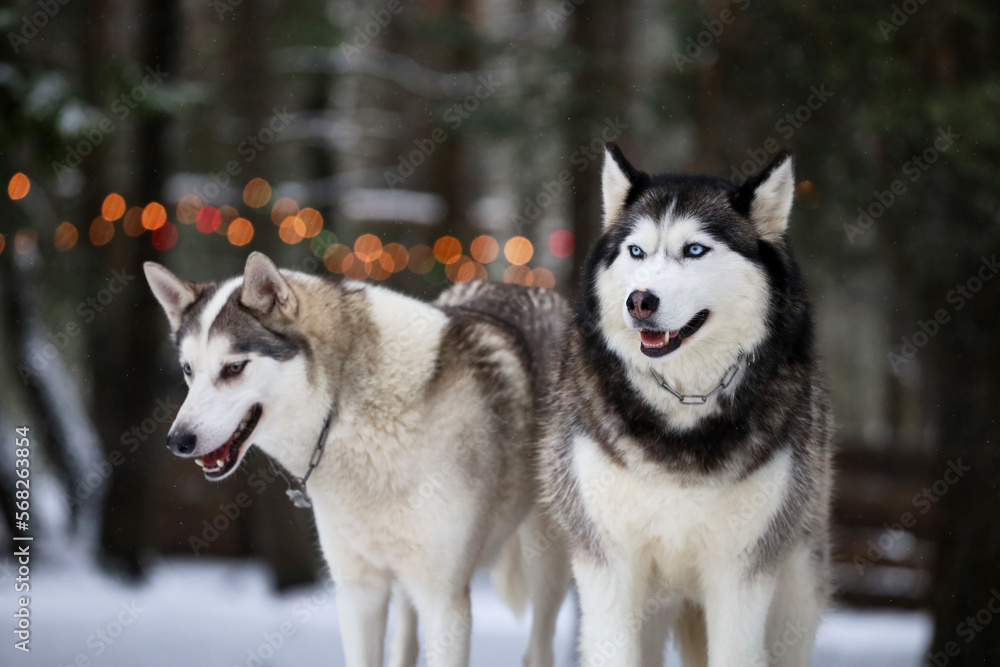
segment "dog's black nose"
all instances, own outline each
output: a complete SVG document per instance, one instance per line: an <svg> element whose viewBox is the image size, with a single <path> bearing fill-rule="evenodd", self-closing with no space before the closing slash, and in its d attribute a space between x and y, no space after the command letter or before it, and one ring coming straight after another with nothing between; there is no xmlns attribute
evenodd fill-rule
<svg viewBox="0 0 1000 667"><path fill-rule="evenodd" d="M628 297L626 303L629 314L636 319L641 320L645 319L652 315L656 310L660 301L653 293L643 290L635 290Z"/></svg>
<svg viewBox="0 0 1000 667"><path fill-rule="evenodd" d="M192 433L182 432L173 435L169 435L167 439L167 445L170 450L179 455L186 455L192 453L196 446L196 436Z"/></svg>

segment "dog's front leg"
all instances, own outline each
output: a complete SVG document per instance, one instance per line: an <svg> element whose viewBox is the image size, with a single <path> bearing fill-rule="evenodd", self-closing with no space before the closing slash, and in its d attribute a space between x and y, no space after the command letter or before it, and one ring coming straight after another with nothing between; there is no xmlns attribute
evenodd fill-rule
<svg viewBox="0 0 1000 667"><path fill-rule="evenodd" d="M776 584L773 577L765 574L747 573L744 563L732 561L707 570L702 574L705 599L705 613L708 641L708 667L768 667L768 658L765 649L765 636L767 619Z"/></svg>
<svg viewBox="0 0 1000 667"><path fill-rule="evenodd" d="M468 584L463 589L432 596L421 595L416 599L418 611L424 625L424 640L426 663L428 667L468 667L471 630L471 605Z"/></svg>
<svg viewBox="0 0 1000 667"><path fill-rule="evenodd" d="M637 588L634 568L620 561L612 565L596 563L590 556L578 556L573 559L573 568L579 591L582 619L579 646L581 667L637 667L640 663L641 620L636 613Z"/></svg>
<svg viewBox="0 0 1000 667"><path fill-rule="evenodd" d="M382 667L384 646L391 582L385 574L369 570L346 575L337 585L336 601L345 655L346 667Z"/></svg>

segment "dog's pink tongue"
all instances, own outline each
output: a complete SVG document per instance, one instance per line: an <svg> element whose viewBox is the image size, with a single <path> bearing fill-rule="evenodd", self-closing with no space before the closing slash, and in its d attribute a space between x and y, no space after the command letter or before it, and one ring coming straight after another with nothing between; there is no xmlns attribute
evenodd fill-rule
<svg viewBox="0 0 1000 667"><path fill-rule="evenodd" d="M641 331L641 339L644 344L652 346L664 343L666 339L666 332Z"/></svg>

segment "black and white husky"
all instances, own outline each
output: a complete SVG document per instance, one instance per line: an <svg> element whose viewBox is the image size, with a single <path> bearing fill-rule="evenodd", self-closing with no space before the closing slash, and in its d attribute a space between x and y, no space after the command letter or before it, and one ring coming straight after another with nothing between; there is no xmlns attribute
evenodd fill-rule
<svg viewBox="0 0 1000 667"><path fill-rule="evenodd" d="M552 515L568 533L582 611L580 648L583 667L662 665L665 640L672 630L687 666L808 665L816 630L829 590L828 506L831 488L831 415L814 351L812 318L800 272L787 244L786 232L794 188L791 153L784 152L742 186L714 178L671 175L652 176L632 168L616 145L608 144L603 171L604 228L586 266L574 324L570 329L543 451L543 486Z"/></svg>
<svg viewBox="0 0 1000 667"><path fill-rule="evenodd" d="M418 614L428 666L467 667L471 626L469 588L475 569L492 565L500 593L515 609L533 601L533 628L525 663L529 667L551 667L555 620L569 581L569 564L564 549L547 537L543 549L531 547L553 533L536 507L539 411L564 327L565 307L552 291L476 282L451 288L431 305L380 287L280 270L260 252L249 255L243 276L215 284L182 281L160 265L148 263L144 269L153 292L166 312L190 391L167 437L170 449L202 466L208 480L220 480L233 473L252 444L278 461L294 476L307 479L321 545L337 585L337 601L347 667L381 667L390 593L399 613L388 661L392 667L414 666L418 656Z"/></svg>

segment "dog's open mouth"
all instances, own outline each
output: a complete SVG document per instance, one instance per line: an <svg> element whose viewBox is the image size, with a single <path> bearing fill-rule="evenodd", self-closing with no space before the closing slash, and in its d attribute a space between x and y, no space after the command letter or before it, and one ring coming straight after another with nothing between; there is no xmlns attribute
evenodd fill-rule
<svg viewBox="0 0 1000 667"><path fill-rule="evenodd" d="M683 340L691 336L700 329L710 315L707 309L699 312L686 324L680 329L668 332L643 330L640 332L641 340L640 346L642 353L649 357L655 358L662 357L674 351L680 347Z"/></svg>
<svg viewBox="0 0 1000 667"><path fill-rule="evenodd" d="M221 447L195 460L196 464L203 467L206 478L211 480L223 477L237 465L242 449L258 423L262 414L262 408L261 404L255 404L246 413L236 430Z"/></svg>

